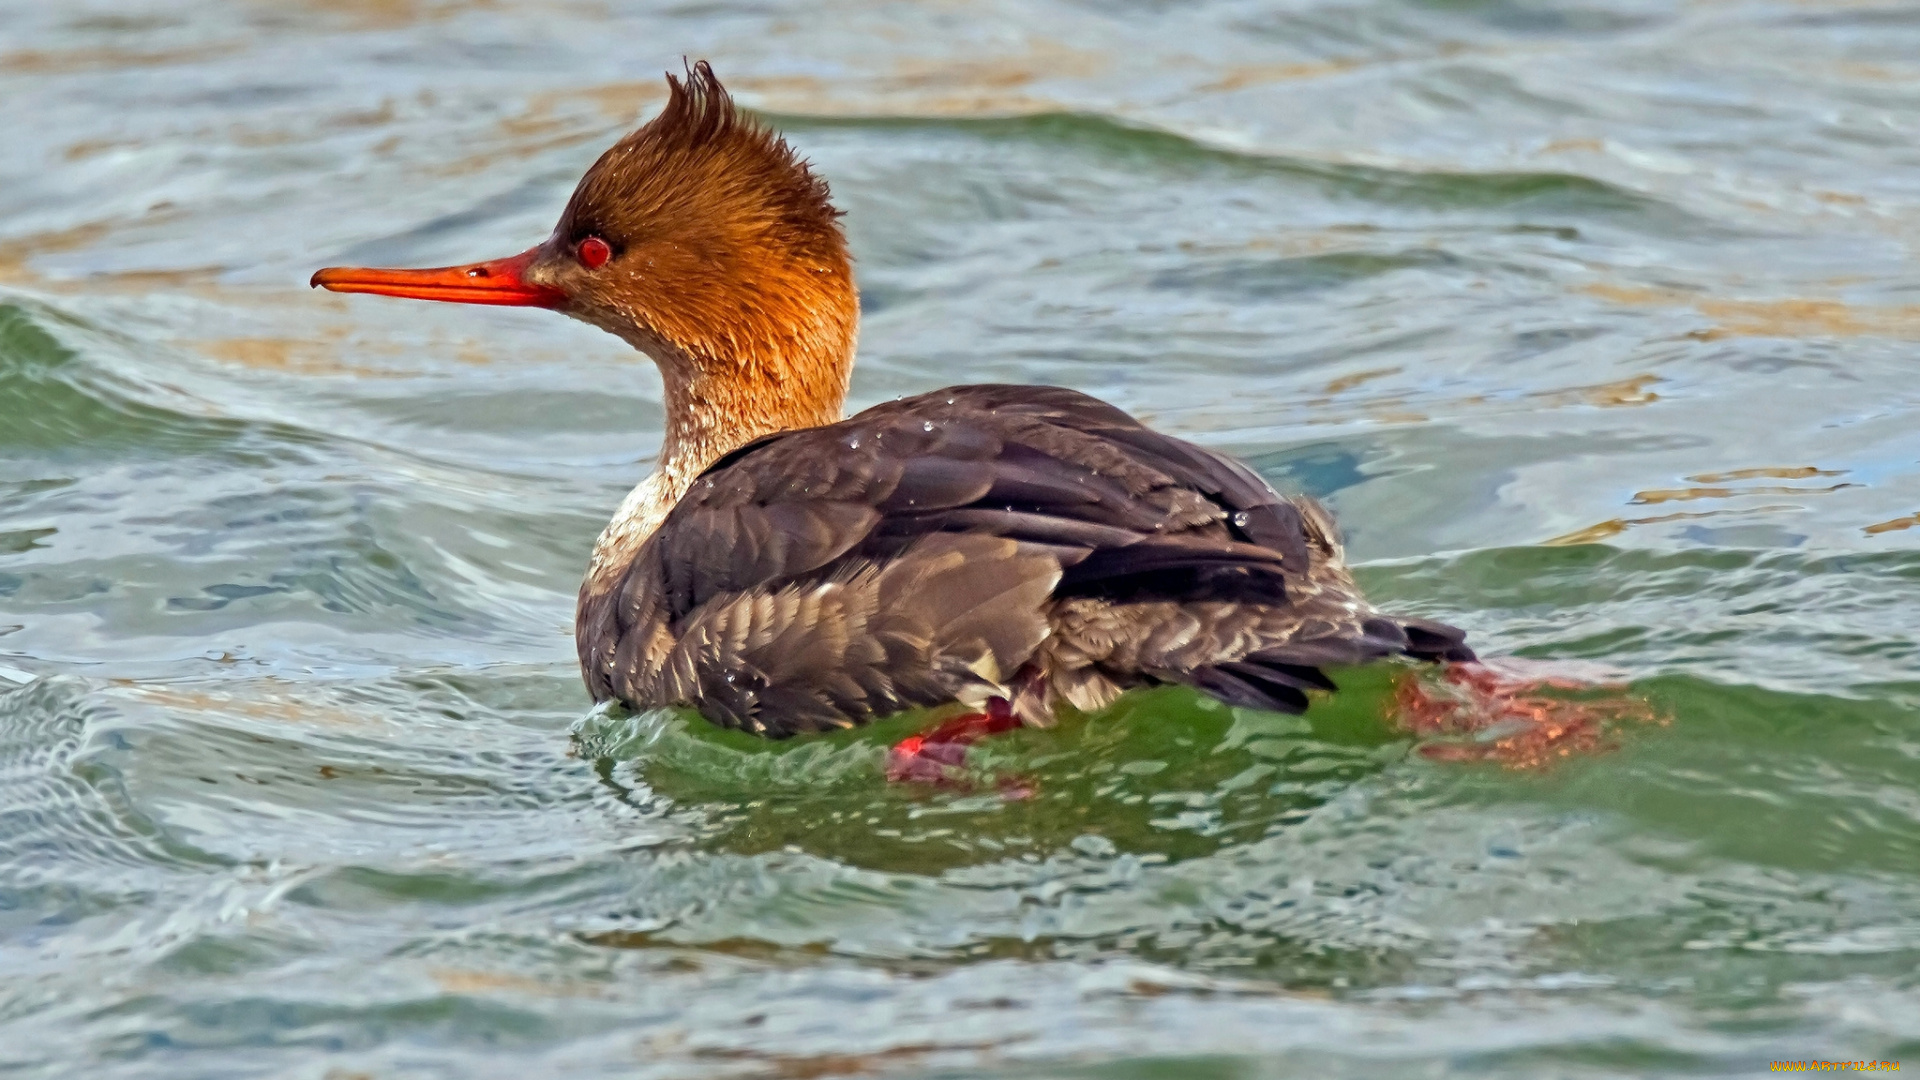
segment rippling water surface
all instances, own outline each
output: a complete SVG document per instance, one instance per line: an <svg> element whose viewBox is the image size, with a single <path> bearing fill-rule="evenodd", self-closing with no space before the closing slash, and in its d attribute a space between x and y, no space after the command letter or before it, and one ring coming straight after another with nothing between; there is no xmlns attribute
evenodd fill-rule
<svg viewBox="0 0 1920 1080"><path fill-rule="evenodd" d="M1920 268L1920 8L1903 0L1289 0L1272 3L623 3L456 0L5 0L0 7L0 808L0 1074L23 1076L1257 1077L1347 1075L1753 1075L1775 1058L1920 1061ZM1426 758L1387 719L1389 673L1371 672L1303 719L1230 710L1167 691L989 748L989 764L1032 783L1035 799L890 788L878 764L901 727L772 748L669 717L590 713L571 655L571 601L590 540L658 445L658 377L614 339L545 313L451 308L310 293L306 274L331 262L434 265L513 253L544 236L579 171L662 97L661 70L702 55L830 176L858 254L865 313L856 405L965 379L1079 386L1329 500L1378 599L1468 626L1485 652L1609 665L1670 720L1618 732L1616 749L1533 772Z"/></svg>

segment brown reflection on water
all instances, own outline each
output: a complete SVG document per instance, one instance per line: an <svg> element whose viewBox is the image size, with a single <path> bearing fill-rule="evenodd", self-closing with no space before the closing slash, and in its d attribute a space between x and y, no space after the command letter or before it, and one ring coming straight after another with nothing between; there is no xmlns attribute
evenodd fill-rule
<svg viewBox="0 0 1920 1080"><path fill-rule="evenodd" d="M1535 156L1562 153L1606 153L1606 144L1603 139L1591 137L1578 137L1551 140L1534 151Z"/></svg>
<svg viewBox="0 0 1920 1080"><path fill-rule="evenodd" d="M1383 57L1354 57L1306 62L1238 65L1225 69L1219 78L1203 85L1198 89L1209 92L1228 92L1265 84L1319 78L1341 74L1368 66L1391 62L1395 58Z"/></svg>
<svg viewBox="0 0 1920 1080"><path fill-rule="evenodd" d="M1218 78L1199 87L1202 92L1230 92L1256 86L1329 77L1366 69L1401 64L1414 64L1472 56L1487 58L1510 55L1521 50L1502 48L1475 48L1459 42L1441 42L1431 49L1417 52L1388 51L1365 56L1336 57L1311 61L1246 64L1227 66Z"/></svg>
<svg viewBox="0 0 1920 1080"><path fill-rule="evenodd" d="M840 116L923 116L952 117L1029 114L1069 109L1067 102L1029 90L1033 85L1050 78L1088 78L1109 68L1113 56L1042 39L1027 42L1023 53L985 57L901 57L894 62L892 72L831 79L807 76L758 77L742 74L729 83L749 103L772 112Z"/></svg>
<svg viewBox="0 0 1920 1080"><path fill-rule="evenodd" d="M147 685L128 680L115 680L115 684L129 692L142 703L187 712L197 716L211 714L297 725L320 725L357 728L386 727L385 716L354 712L337 706L314 703L311 691L277 679L247 680L247 693L238 693L231 689L214 690L200 687Z"/></svg>
<svg viewBox="0 0 1920 1080"><path fill-rule="evenodd" d="M1842 489L1866 486L1852 481L1823 486L1760 485L1747 487L1722 486L1727 484L1756 479L1805 479L1843 475L1847 470L1824 469L1814 466L1771 467L1767 466L1691 474L1685 478L1697 486L1668 489L1651 489L1635 492L1628 503L1638 505L1763 496L1803 496L1828 494ZM1795 504L1777 504L1758 507L1743 507L1687 512L1678 512L1634 518L1617 517L1543 541L1541 546L1572 546L1601 542L1633 527L1720 516L1804 511L1806 507Z"/></svg>
<svg viewBox="0 0 1920 1080"><path fill-rule="evenodd" d="M400 117L395 98L385 97L378 107L341 110L324 116L301 128L267 127L238 123L175 128L139 137L124 137L84 139L68 145L61 155L68 161L81 161L117 151L132 151L167 142L201 145L223 144L246 148L276 147L310 141L315 131L337 131L388 126Z"/></svg>
<svg viewBox="0 0 1920 1080"><path fill-rule="evenodd" d="M1398 374L1405 369L1401 366L1367 370L1353 373L1333 379L1328 383L1323 392L1328 395L1337 395L1373 380Z"/></svg>
<svg viewBox="0 0 1920 1080"><path fill-rule="evenodd" d="M800 76L758 78L743 76L730 80L730 86L754 107L774 113L823 116L890 117L894 116L957 117L1025 115L1063 110L1064 102L1007 88L979 87L943 88L928 86L905 88L886 86L884 81L850 85L836 81Z"/></svg>
<svg viewBox="0 0 1920 1080"><path fill-rule="evenodd" d="M786 944L750 937L732 937L701 941L690 941L650 931L628 930L612 930L578 934L578 940L601 947L634 950L664 950L694 954L705 954L764 963L799 965L810 963L831 954L830 947L820 942ZM678 967L689 970L698 966L688 961Z"/></svg>
<svg viewBox="0 0 1920 1080"><path fill-rule="evenodd" d="M758 76L740 72L727 79L730 90L752 107L772 113L831 116L961 116L1033 114L1065 108L1061 101L1028 93L1024 88L1047 77L1083 77L1097 73L1111 62L1107 55L1040 40L1030 44L1023 54L985 58L904 58L895 62L893 72L830 78L798 75ZM523 158L607 136L608 125L634 126L665 97L664 79L653 78L544 91L529 96L523 109L498 123L506 144L431 168L435 175L465 175L485 170L503 155Z"/></svg>
<svg viewBox="0 0 1920 1080"><path fill-rule="evenodd" d="M751 1064L756 1070L746 1075L774 1080L823 1080L827 1078L895 1074L931 1055L949 1053L988 1054L1004 1043L975 1042L971 1043L913 1043L860 1053L829 1052L812 1054L768 1053L752 1049L704 1047L692 1052L695 1059Z"/></svg>
<svg viewBox="0 0 1920 1080"><path fill-rule="evenodd" d="M636 123L643 114L651 111L655 104L666 97L664 79L655 78L641 81L624 81L534 94L528 100L526 115L533 117L549 115L558 107L576 102L582 102L594 108L608 120L624 123Z"/></svg>
<svg viewBox="0 0 1920 1080"><path fill-rule="evenodd" d="M274 9L296 6L345 26L348 30L390 30L430 21L442 20L466 11L499 8L497 0L299 0L291 6L280 0L255 0L257 6Z"/></svg>
<svg viewBox="0 0 1920 1080"><path fill-rule="evenodd" d="M1760 495L1782 496L1824 494L1861 485L1847 482L1823 487L1760 486L1747 488L1703 487L1646 490L1637 492L1629 502L1634 505L1647 505L1663 503Z"/></svg>
<svg viewBox="0 0 1920 1080"><path fill-rule="evenodd" d="M143 67L155 67L200 62L240 51L244 47L238 43L222 43L188 48L144 50L109 47L99 47L65 50L24 50L0 54L0 71L17 74L43 75Z"/></svg>
<svg viewBox="0 0 1920 1080"><path fill-rule="evenodd" d="M1758 467L1716 472L1693 474L1686 477L1689 482L1701 484L1718 484L1734 481L1761 478L1784 479L1802 479L1843 475L1847 470L1831 470L1808 466L1795 467Z"/></svg>
<svg viewBox="0 0 1920 1080"><path fill-rule="evenodd" d="M1621 286L1604 283L1588 283L1578 291L1618 304L1637 306L1689 306L1715 321L1715 325L1689 332L1688 336L1705 341L1737 336L1777 337L1876 336L1903 338L1920 337L1920 304L1865 308L1834 299L1786 298L1770 300L1742 300L1720 299L1680 290Z"/></svg>
<svg viewBox="0 0 1920 1080"><path fill-rule="evenodd" d="M1586 405L1603 408L1645 405L1659 400L1661 395L1646 388L1664 380L1653 374L1641 374L1600 384L1534 393L1530 397L1551 407Z"/></svg>
<svg viewBox="0 0 1920 1080"><path fill-rule="evenodd" d="M0 242L0 284L25 284L38 283L41 277L28 265L35 255L81 250L91 246L111 232L116 226L106 222L91 222L63 229L36 233Z"/></svg>
<svg viewBox="0 0 1920 1080"><path fill-rule="evenodd" d="M338 353L347 333L341 328L330 328L319 333L321 341L272 336L214 339L186 342L186 346L217 360L257 370L309 376L348 376L356 378L401 378L411 373L356 364L342 359Z"/></svg>
<svg viewBox="0 0 1920 1080"><path fill-rule="evenodd" d="M553 998L606 997L605 989L580 980L541 979L519 974L462 969L434 968L428 970L427 975L443 993L467 996L498 992L504 992Z"/></svg>
<svg viewBox="0 0 1920 1080"><path fill-rule="evenodd" d="M1358 420L1384 425L1424 424L1436 413L1449 413L1470 408L1501 412L1583 407L1610 408L1647 405L1661 400L1661 395L1647 388L1663 380L1658 375L1642 374L1603 383L1529 393L1520 398L1474 394L1449 399L1444 409L1423 409L1404 392L1393 390L1369 396L1362 394L1336 401L1341 396L1373 382L1403 373L1405 367L1398 366L1354 372L1329 381L1318 396L1300 399L1295 404L1309 413L1299 422L1309 426L1343 425ZM1192 414L1183 416L1183 424L1199 423Z"/></svg>
<svg viewBox="0 0 1920 1080"><path fill-rule="evenodd" d="M638 82L619 82L531 94L521 110L499 121L495 127L504 140L461 158L423 166L424 173L435 176L465 176L496 169L503 159L523 159L585 143L610 141L610 126L632 127L665 95L664 79Z"/></svg>
<svg viewBox="0 0 1920 1080"><path fill-rule="evenodd" d="M1869 535L1878 535L1884 533L1904 530L1920 525L1920 512L1864 527L1863 532Z"/></svg>
<svg viewBox="0 0 1920 1080"><path fill-rule="evenodd" d="M1042 78L1059 76L1086 77L1098 74L1112 62L1108 53L1075 48L1061 43L1042 39L1029 42L1025 54L974 58L924 57L905 57L896 62L894 75L879 79L882 85L897 89L1012 89L1027 85Z"/></svg>
<svg viewBox="0 0 1920 1080"><path fill-rule="evenodd" d="M1678 521L1736 515L1755 515L1767 513L1803 511L1804 507L1793 505L1770 505L1760 507L1672 513L1638 518L1613 518L1582 529L1557 536L1541 542L1540 546L1561 547L1598 543L1623 533L1633 527Z"/></svg>
<svg viewBox="0 0 1920 1080"><path fill-rule="evenodd" d="M170 204L161 204L138 218L87 222L59 229L40 231L0 241L0 284L67 293L111 291L149 292L160 286L172 290L213 291L214 280L224 268L211 266L95 272L77 278L50 278L31 265L37 256L84 251L113 236L139 228L169 223L184 218L184 213Z"/></svg>

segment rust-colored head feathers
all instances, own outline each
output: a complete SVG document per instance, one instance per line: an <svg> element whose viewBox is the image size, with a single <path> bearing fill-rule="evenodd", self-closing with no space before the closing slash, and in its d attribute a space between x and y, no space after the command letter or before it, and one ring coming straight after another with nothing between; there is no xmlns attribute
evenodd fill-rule
<svg viewBox="0 0 1920 1080"><path fill-rule="evenodd" d="M725 225L757 232L759 240L829 263L845 261L845 249L827 187L775 132L740 111L704 60L690 67L684 80L668 75L669 98L660 114L607 150L580 181L561 219L558 232L574 241L592 235L644 243L696 232L702 227Z"/></svg>
<svg viewBox="0 0 1920 1080"><path fill-rule="evenodd" d="M849 254L827 187L776 133L737 109L707 63L699 62L682 79L668 76L669 98L661 113L606 151L578 184L549 243L559 258L541 258L528 276L568 295L560 309L627 338L659 360L670 381L677 375L734 382L737 376L772 380L781 395L821 397L828 384L839 387L824 404L836 415L809 419L813 424L837 417L848 369L857 310ZM581 245L596 240L607 245L603 266L592 268L580 259Z"/></svg>
<svg viewBox="0 0 1920 1080"><path fill-rule="evenodd" d="M777 134L737 108L706 62L690 65L683 79L668 75L669 98L660 114L606 151L580 181L549 240L517 257L420 271L330 267L315 273L312 284L330 289L445 301L551 307L614 332L653 357L663 370L671 408L677 403L723 417L705 426L744 423L753 434L837 420L850 370L858 307L847 246L826 186Z"/></svg>

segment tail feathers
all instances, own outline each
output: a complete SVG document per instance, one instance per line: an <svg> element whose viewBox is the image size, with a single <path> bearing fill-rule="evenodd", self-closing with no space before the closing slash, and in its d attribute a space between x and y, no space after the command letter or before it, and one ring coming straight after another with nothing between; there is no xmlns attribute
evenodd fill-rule
<svg viewBox="0 0 1920 1080"><path fill-rule="evenodd" d="M1306 712L1308 701L1302 681L1290 677L1276 668L1256 663L1233 662L1200 667L1181 673L1169 680L1186 683L1207 694L1228 704L1295 714Z"/></svg>
<svg viewBox="0 0 1920 1080"><path fill-rule="evenodd" d="M1156 673L1164 681L1184 683L1229 704L1292 713L1303 713L1308 706L1307 690L1336 690L1336 684L1316 667L1251 656L1238 661L1209 665L1178 673Z"/></svg>
<svg viewBox="0 0 1920 1080"><path fill-rule="evenodd" d="M1202 666L1183 672L1154 672L1160 680L1187 684L1228 704L1297 714L1307 710L1309 690L1335 690L1335 683L1319 669L1324 665L1352 665L1400 654L1426 661L1466 662L1476 657L1465 643L1465 632L1446 624L1422 619L1381 617L1367 620L1360 635L1296 641L1250 654L1238 660Z"/></svg>
<svg viewBox="0 0 1920 1080"><path fill-rule="evenodd" d="M1400 655L1415 655L1411 629L1401 620L1382 616L1374 616L1361 623L1356 633L1293 640L1255 651L1244 658L1248 662L1285 664L1306 667L1356 665Z"/></svg>
<svg viewBox="0 0 1920 1080"><path fill-rule="evenodd" d="M1402 618L1398 620L1409 642L1404 650L1406 655L1426 661L1472 662L1477 659L1474 650L1465 643L1465 632L1453 626L1435 621L1415 618Z"/></svg>

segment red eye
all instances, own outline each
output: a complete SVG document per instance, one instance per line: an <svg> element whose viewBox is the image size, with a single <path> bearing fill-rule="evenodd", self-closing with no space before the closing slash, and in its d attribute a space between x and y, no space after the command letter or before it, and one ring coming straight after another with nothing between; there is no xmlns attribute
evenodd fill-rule
<svg viewBox="0 0 1920 1080"><path fill-rule="evenodd" d="M596 236L590 236L580 241L577 249L578 259L589 269L598 269L607 263L613 253L607 242Z"/></svg>

